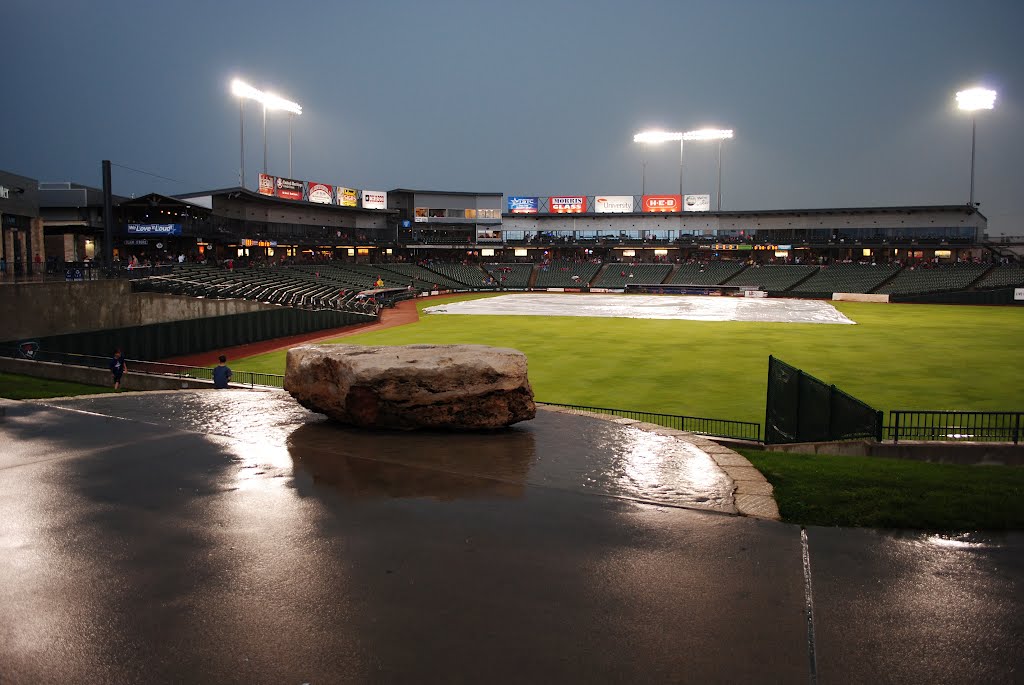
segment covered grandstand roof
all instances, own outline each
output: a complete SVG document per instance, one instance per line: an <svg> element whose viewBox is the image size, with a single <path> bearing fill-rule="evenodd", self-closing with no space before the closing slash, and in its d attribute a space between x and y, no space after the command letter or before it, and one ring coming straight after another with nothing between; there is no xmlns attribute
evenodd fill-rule
<svg viewBox="0 0 1024 685"><path fill-rule="evenodd" d="M242 198L266 204L273 204L283 206L301 206L319 209L334 209L346 212L358 212L377 215L384 214L396 214L398 210L386 209L368 209L332 204L312 202L305 200L292 200L266 195L244 188L236 186L226 188L180 194L171 196L175 199L205 206L199 198L218 196Z"/></svg>

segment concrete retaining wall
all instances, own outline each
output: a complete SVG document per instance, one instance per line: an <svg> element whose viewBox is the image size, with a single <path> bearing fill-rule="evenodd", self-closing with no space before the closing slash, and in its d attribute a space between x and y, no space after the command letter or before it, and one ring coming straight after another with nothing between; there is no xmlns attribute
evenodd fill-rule
<svg viewBox="0 0 1024 685"><path fill-rule="evenodd" d="M0 372L10 373L49 379L67 381L100 386L111 387L113 383L109 370L7 358L0 358ZM122 378L121 388L126 391L194 389L213 387L212 381L165 376L138 374L134 374L129 370Z"/></svg>
<svg viewBox="0 0 1024 685"><path fill-rule="evenodd" d="M222 316L278 308L274 305L237 299L205 299L155 293L131 293L130 282L121 280L100 280L81 282L50 282L6 284L0 287L0 319L3 323L0 340L19 340L81 332L129 327L172 321Z"/></svg>

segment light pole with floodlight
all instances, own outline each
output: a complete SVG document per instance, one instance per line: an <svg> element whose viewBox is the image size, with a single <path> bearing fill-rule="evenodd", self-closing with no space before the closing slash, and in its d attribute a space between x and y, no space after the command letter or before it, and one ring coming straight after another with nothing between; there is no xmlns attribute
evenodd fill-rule
<svg viewBox="0 0 1024 685"><path fill-rule="evenodd" d="M718 183L716 193L717 211L721 211L721 174L722 160L721 149L722 141L733 138L734 134L733 130L729 129L712 129L708 128L686 132L682 135L685 140L718 140Z"/></svg>
<svg viewBox="0 0 1024 685"><path fill-rule="evenodd" d="M983 88L972 88L955 93L959 109L971 112L972 120L972 136L969 205L975 207L975 163L976 141L976 118L975 111L983 109L993 109L997 94L996 91Z"/></svg>
<svg viewBox="0 0 1024 685"><path fill-rule="evenodd" d="M678 140L680 145L679 166L679 185L680 203L682 200L683 176L683 156L684 132L670 132L658 130L651 130L635 134L633 140L638 143L644 143L657 144L665 142Z"/></svg>
<svg viewBox="0 0 1024 685"><path fill-rule="evenodd" d="M292 130L291 123L292 115L302 113L302 107L296 103L280 97L274 94L261 91L238 79L234 79L231 84L232 93L240 98L241 163L240 172L240 182L244 188L244 114L242 100L247 99L252 99L262 104L263 134L263 173L267 174L267 137L266 116L267 110L283 110L289 113L289 176L292 176Z"/></svg>

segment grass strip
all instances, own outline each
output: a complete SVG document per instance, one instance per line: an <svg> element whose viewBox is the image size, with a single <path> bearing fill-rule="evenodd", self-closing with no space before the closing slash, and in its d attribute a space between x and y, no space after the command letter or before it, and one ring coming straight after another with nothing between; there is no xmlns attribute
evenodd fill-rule
<svg viewBox="0 0 1024 685"><path fill-rule="evenodd" d="M0 373L0 397L16 400L35 399L96 394L115 392L112 387L88 385L79 383L6 373Z"/></svg>
<svg viewBox="0 0 1024 685"><path fill-rule="evenodd" d="M1005 466L979 466L942 464L886 458L792 454L751 450L739 450L773 485L781 516L785 521L805 525L919 529L940 532L957 532L975 530L1024 530L1024 468Z"/></svg>

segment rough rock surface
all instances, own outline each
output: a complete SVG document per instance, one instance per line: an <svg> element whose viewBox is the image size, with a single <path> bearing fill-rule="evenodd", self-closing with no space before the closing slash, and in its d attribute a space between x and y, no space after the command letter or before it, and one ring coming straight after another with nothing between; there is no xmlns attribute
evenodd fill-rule
<svg viewBox="0 0 1024 685"><path fill-rule="evenodd" d="M304 345L288 350L284 387L302 406L348 425L394 429L438 428L455 429L494 429L534 418L537 410L527 375L527 358L517 350L476 345L420 345L377 347L338 344L334 345Z"/></svg>

